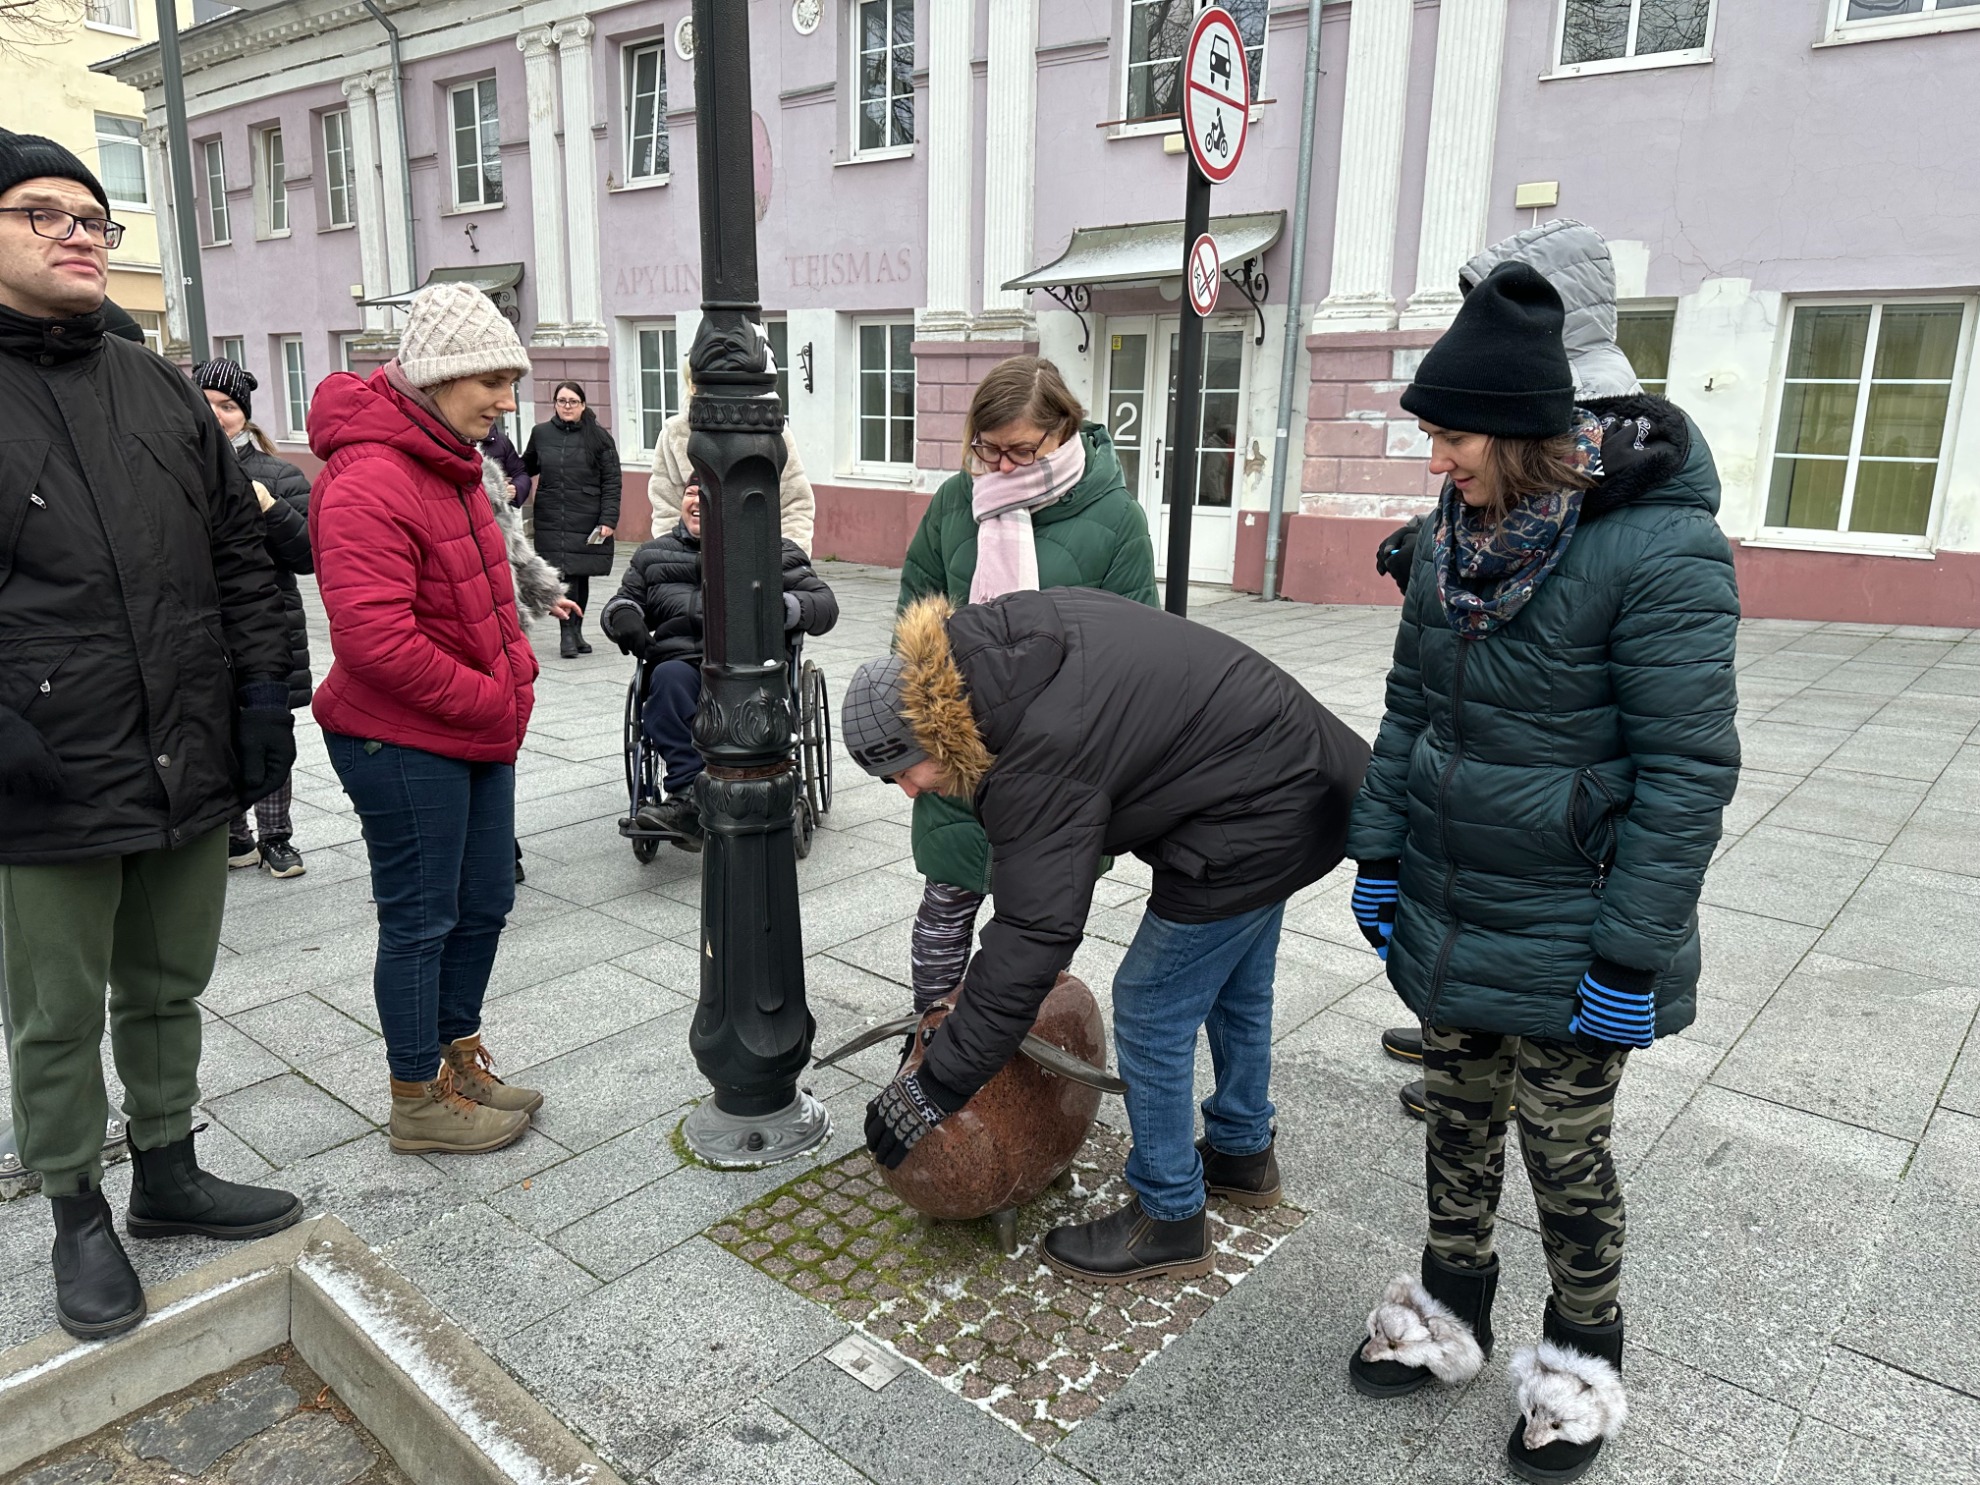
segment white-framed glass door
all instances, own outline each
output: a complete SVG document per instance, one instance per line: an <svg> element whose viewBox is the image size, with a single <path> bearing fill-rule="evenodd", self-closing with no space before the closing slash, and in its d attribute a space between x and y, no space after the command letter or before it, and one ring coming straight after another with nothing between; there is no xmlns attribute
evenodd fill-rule
<svg viewBox="0 0 1980 1485"><path fill-rule="evenodd" d="M1165 577L1169 526L1164 484L1170 450L1167 446L1180 339L1179 316L1109 318L1104 344L1105 422L1115 442L1129 489L1136 494L1148 516L1158 577ZM1205 327L1202 414L1197 451L1197 485L1191 532L1190 581L1230 583L1233 572L1238 443L1244 408L1247 339L1243 328L1213 320Z"/></svg>

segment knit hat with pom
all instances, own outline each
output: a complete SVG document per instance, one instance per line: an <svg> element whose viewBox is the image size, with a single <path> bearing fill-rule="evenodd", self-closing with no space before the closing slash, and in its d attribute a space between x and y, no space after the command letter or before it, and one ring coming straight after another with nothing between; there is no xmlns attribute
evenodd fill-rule
<svg viewBox="0 0 1980 1485"><path fill-rule="evenodd" d="M519 376L528 372L532 365L513 328L483 291L463 282L429 284L410 301L408 322L400 340L398 363L408 382L416 388L429 388L448 381L495 371L507 371Z"/></svg>

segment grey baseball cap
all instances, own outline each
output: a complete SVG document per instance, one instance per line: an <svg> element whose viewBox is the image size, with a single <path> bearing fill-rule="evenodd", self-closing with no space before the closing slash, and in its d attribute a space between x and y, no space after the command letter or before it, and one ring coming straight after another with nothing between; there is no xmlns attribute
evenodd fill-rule
<svg viewBox="0 0 1980 1485"><path fill-rule="evenodd" d="M888 781L928 757L901 710L905 689L903 660L896 654L862 664L851 678L842 707L842 738L853 760L868 773Z"/></svg>

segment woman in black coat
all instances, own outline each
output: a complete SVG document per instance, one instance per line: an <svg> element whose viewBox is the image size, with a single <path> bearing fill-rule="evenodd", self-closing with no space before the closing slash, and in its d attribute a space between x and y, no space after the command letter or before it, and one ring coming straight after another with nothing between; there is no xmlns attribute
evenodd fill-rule
<svg viewBox="0 0 1980 1485"><path fill-rule="evenodd" d="M621 493L621 466L615 443L585 404L584 389L575 382L563 381L555 387L553 419L534 428L522 458L526 472L534 478L534 542L539 553L560 570L569 597L579 605L579 616L562 621L561 656L567 658L592 652L582 635L582 610L588 607L589 578L609 574L613 564L613 543Z"/></svg>

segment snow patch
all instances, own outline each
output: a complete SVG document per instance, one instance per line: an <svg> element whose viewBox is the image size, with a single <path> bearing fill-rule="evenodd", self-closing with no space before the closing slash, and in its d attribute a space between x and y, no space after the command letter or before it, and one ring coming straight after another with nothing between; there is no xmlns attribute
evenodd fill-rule
<svg viewBox="0 0 1980 1485"><path fill-rule="evenodd" d="M179 1301L160 1310L151 1312L141 1326L149 1326L186 1312L266 1275L274 1270L261 1269L232 1279ZM0 1381L0 1393L20 1386L63 1367L81 1357L99 1350L122 1337L118 1336L95 1341L82 1342L45 1362Z"/></svg>

